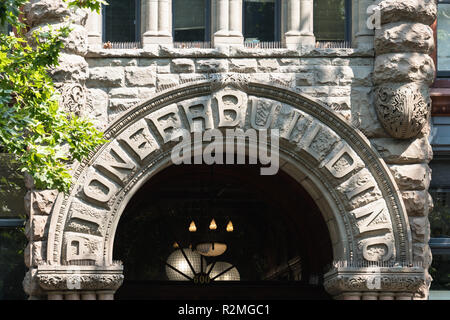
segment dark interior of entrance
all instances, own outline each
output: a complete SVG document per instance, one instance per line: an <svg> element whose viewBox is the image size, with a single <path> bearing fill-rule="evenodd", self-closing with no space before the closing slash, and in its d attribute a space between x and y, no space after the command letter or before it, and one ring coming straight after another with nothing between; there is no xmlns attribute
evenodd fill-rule
<svg viewBox="0 0 450 320"><path fill-rule="evenodd" d="M114 259L123 261L125 281L116 294L117 299L330 299L323 287L322 278L332 259L332 249L327 227L317 206L300 184L281 170L274 176L262 176L258 165L181 165L168 167L150 179L130 201L122 216L115 236ZM199 244L209 244L210 252L225 251L218 256L198 255ZM177 271L177 265L190 265L186 272ZM196 253L199 260L191 260L191 253ZM195 275L189 271L196 268L202 271ZM177 253L181 261L172 260ZM201 266L192 266L199 261Z"/></svg>

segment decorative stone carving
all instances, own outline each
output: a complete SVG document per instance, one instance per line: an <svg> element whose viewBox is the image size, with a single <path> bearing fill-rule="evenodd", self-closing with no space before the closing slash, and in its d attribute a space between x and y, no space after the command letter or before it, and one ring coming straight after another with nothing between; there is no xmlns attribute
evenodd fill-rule
<svg viewBox="0 0 450 320"><path fill-rule="evenodd" d="M412 293L416 292L425 284L426 280L423 267L417 266L397 266L387 267L375 264L368 264L364 266L354 267L341 267L337 266L325 275L324 280L324 286L328 293L332 295L336 295L348 292L404 292Z"/></svg>
<svg viewBox="0 0 450 320"><path fill-rule="evenodd" d="M78 83L70 83L66 83L60 84L56 86L61 95L60 98L60 106L67 112L79 116L81 112L86 105L88 99L86 98L88 97L86 88L82 85Z"/></svg>
<svg viewBox="0 0 450 320"><path fill-rule="evenodd" d="M396 138L406 139L414 137L418 135L429 120L431 108L431 103L427 94L423 92L423 88L415 84L412 83L404 85L385 85L379 86L376 90L375 105L379 121L390 135Z"/></svg>
<svg viewBox="0 0 450 320"><path fill-rule="evenodd" d="M124 277L122 265L115 265L107 267L71 266L53 266L43 265L38 267L37 276L38 282L41 288L47 291L85 290L108 290L115 291L122 285Z"/></svg>

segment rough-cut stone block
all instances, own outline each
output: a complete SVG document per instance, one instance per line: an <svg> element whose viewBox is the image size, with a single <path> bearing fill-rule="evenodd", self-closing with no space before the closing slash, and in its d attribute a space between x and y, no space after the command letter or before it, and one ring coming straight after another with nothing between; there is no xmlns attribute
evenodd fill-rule
<svg viewBox="0 0 450 320"><path fill-rule="evenodd" d="M430 183L431 177L431 170L427 164L412 164L410 165L391 165L389 166L391 173L392 173L397 184L401 190L424 190L428 189Z"/></svg>
<svg viewBox="0 0 450 320"><path fill-rule="evenodd" d="M373 79L375 84L382 84L388 82L392 82L396 83L403 82L424 82L430 85L434 79L435 71L433 59L428 54L414 53L393 53L391 54L385 54L377 56L375 61Z"/></svg>
<svg viewBox="0 0 450 320"><path fill-rule="evenodd" d="M158 74L157 77L156 81L158 90L163 89L166 87L179 85L178 84L179 82L179 75L173 74Z"/></svg>
<svg viewBox="0 0 450 320"><path fill-rule="evenodd" d="M30 233L31 239L35 241L38 240L43 240L46 235L47 230L47 226L48 216L37 216L37 215L33 217L31 224Z"/></svg>
<svg viewBox="0 0 450 320"><path fill-rule="evenodd" d="M195 66L193 60L184 58L179 58L181 59L173 59L172 62L172 72L177 73L190 73L194 72L195 68Z"/></svg>
<svg viewBox="0 0 450 320"><path fill-rule="evenodd" d="M24 258L25 264L28 268L32 267L36 267L41 264L45 261L47 244L47 241L32 241L31 243L30 241L24 251Z"/></svg>
<svg viewBox="0 0 450 320"><path fill-rule="evenodd" d="M339 85L339 75L338 73L339 71L338 67L326 66L317 66L315 69L315 78L317 83L321 85Z"/></svg>
<svg viewBox="0 0 450 320"><path fill-rule="evenodd" d="M258 71L261 72L277 72L279 67L279 65L277 59L258 59L257 64L258 62Z"/></svg>
<svg viewBox="0 0 450 320"><path fill-rule="evenodd" d="M428 54L434 49L434 43L433 30L427 25L419 23L412 23L398 22L384 25L379 29L375 29L375 37L374 42L377 55L396 52L418 52Z"/></svg>
<svg viewBox="0 0 450 320"><path fill-rule="evenodd" d="M51 212L54 203L58 194L58 190L44 190L42 191L35 191L31 193L31 207L33 211L33 215L49 215Z"/></svg>
<svg viewBox="0 0 450 320"><path fill-rule="evenodd" d="M373 105L372 89L365 87L352 87L350 96L352 124L357 128L363 132L367 137L388 137L388 135L383 128L377 118L376 112Z"/></svg>
<svg viewBox="0 0 450 320"><path fill-rule="evenodd" d="M107 92L104 91L107 89L100 89L92 88L87 90L88 92L91 116L94 115L93 123L98 129L103 131L106 127L108 123L107 118L107 114L109 99Z"/></svg>
<svg viewBox="0 0 450 320"><path fill-rule="evenodd" d="M125 88L115 88L111 89L109 93L109 97L112 99L137 99L139 94L138 88L127 88L123 87Z"/></svg>
<svg viewBox="0 0 450 320"><path fill-rule="evenodd" d="M429 217L410 217L409 221L411 228L412 234L412 238L413 242L420 242L424 244L428 243L430 239L430 224L428 218Z"/></svg>
<svg viewBox="0 0 450 320"><path fill-rule="evenodd" d="M432 158L433 154L431 146L426 137L418 139L410 139L406 140L387 138L378 138L370 139L371 143L384 159L386 163L393 164L397 164L428 163Z"/></svg>
<svg viewBox="0 0 450 320"><path fill-rule="evenodd" d="M427 216L433 207L433 202L431 196L427 191L428 190L423 190L419 191L415 190L416 191L405 191L401 192L403 201L407 212L408 216L418 216L423 217Z"/></svg>
<svg viewBox="0 0 450 320"><path fill-rule="evenodd" d="M409 21L420 22L429 25L436 19L437 9L435 0L383 0L378 3L378 10L380 10L380 16L382 24L399 21Z"/></svg>
<svg viewBox="0 0 450 320"><path fill-rule="evenodd" d="M137 87L144 86L155 86L155 78L154 74L155 72L154 67L136 67L133 66L125 68L125 77L127 86L133 86Z"/></svg>
<svg viewBox="0 0 450 320"><path fill-rule="evenodd" d="M295 80L296 86L313 86L314 84L314 78L315 78L313 73L297 73L295 77Z"/></svg>
<svg viewBox="0 0 450 320"><path fill-rule="evenodd" d="M231 59L229 63L229 71L232 72L238 72L247 73L256 72L257 70L257 63L256 59Z"/></svg>
<svg viewBox="0 0 450 320"><path fill-rule="evenodd" d="M60 22L64 21L65 17L69 15L70 11L68 8L67 3L62 0L32 0L25 5L24 10L27 20L32 26L36 26L40 24L52 22Z"/></svg>
<svg viewBox="0 0 450 320"><path fill-rule="evenodd" d="M131 66L137 64L136 59L128 58L87 58L86 60L89 65L90 68L101 67L106 67Z"/></svg>
<svg viewBox="0 0 450 320"><path fill-rule="evenodd" d="M213 73L226 72L228 67L228 61L225 59L202 59L196 61L196 71L200 73Z"/></svg>
<svg viewBox="0 0 450 320"><path fill-rule="evenodd" d="M61 53L59 57L59 65L50 71L50 74L54 82L80 82L86 80L88 76L88 65L84 58L78 55L71 54Z"/></svg>
<svg viewBox="0 0 450 320"><path fill-rule="evenodd" d="M123 86L124 78L124 68L120 67L97 67L89 69L89 78L87 82L87 87L99 87L103 88L112 87L119 87Z"/></svg>

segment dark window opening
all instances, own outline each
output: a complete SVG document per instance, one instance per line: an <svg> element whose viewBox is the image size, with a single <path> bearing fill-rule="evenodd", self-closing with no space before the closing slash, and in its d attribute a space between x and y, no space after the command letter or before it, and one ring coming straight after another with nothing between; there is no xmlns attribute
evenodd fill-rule
<svg viewBox="0 0 450 320"><path fill-rule="evenodd" d="M122 0L108 0L108 5L103 7L103 42L135 42L139 41L140 25L139 17L140 7L140 0L130 0L126 1Z"/></svg>
<svg viewBox="0 0 450 320"><path fill-rule="evenodd" d="M209 41L210 35L209 29L210 11L210 0L190 0L188 6L186 1L180 0L173 0L172 4L173 8L173 34L174 42L194 42Z"/></svg>
<svg viewBox="0 0 450 320"><path fill-rule="evenodd" d="M351 2L348 0L322 0L320 1L314 1L314 34L317 41L349 41L351 37L351 16L350 12L351 8Z"/></svg>
<svg viewBox="0 0 450 320"><path fill-rule="evenodd" d="M280 7L280 2L276 0L244 0L243 5L243 21L244 19L243 28L245 41L250 42L272 42L280 40L280 29L279 25Z"/></svg>

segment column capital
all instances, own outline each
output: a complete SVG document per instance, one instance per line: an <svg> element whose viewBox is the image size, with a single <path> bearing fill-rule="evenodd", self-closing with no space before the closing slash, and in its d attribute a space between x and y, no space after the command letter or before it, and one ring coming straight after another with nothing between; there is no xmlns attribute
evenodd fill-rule
<svg viewBox="0 0 450 320"><path fill-rule="evenodd" d="M43 290L53 292L64 293L75 291L95 291L99 290L116 291L122 284L124 278L122 265L104 266L56 266L42 265L38 267L37 276L38 283Z"/></svg>
<svg viewBox="0 0 450 320"><path fill-rule="evenodd" d="M365 294L369 292L375 292L408 293L412 294L418 291L426 281L425 272L422 267L386 267L369 266L365 267L335 267L324 276L324 286L327 292L335 297L354 292Z"/></svg>

